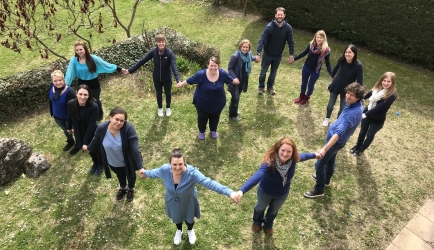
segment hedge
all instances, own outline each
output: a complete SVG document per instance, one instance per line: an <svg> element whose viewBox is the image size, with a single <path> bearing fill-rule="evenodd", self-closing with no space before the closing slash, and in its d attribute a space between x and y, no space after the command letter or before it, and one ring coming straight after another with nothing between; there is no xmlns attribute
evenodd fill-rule
<svg viewBox="0 0 434 250"><path fill-rule="evenodd" d="M130 67L144 56L155 44L154 39L157 34L166 34L168 47L172 49L176 55L179 55L191 61L196 62L202 67L205 68L210 57L213 56L220 56L220 52L214 46L189 40L186 36L170 28L159 28L154 30L145 32L139 35L117 43L109 47L100 49L94 53L102 58L106 61L117 65L124 68ZM64 61L58 60L48 65L36 69L13 75L0 79L0 122L13 119L18 119L29 112L38 109L45 105L48 110L48 89L51 82L51 74L53 70L58 69L65 72L69 61Z"/></svg>

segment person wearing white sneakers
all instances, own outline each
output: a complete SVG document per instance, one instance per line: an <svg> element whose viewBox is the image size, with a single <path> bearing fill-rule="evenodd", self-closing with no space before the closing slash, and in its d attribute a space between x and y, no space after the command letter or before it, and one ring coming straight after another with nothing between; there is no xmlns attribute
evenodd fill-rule
<svg viewBox="0 0 434 250"><path fill-rule="evenodd" d="M196 185L197 183L210 190L230 197L233 202L238 203L239 199L235 192L204 175L196 168L190 165L186 164L184 156L180 148L173 149L169 158L169 164L165 164L158 168L150 170L145 170L143 177L156 178L162 178L166 189L165 196L165 202L166 212L168 216L176 225L177 229L174 238L174 244L178 246L181 242L183 232L182 227L183 220L187 225L187 233L190 244L196 243L196 236L193 228L194 224L194 218L200 218L200 210Z"/></svg>
<svg viewBox="0 0 434 250"><path fill-rule="evenodd" d="M178 84L182 81L178 72L175 55L172 50L166 47L166 38L163 34L158 34L155 38L157 46L149 51L142 59L133 66L127 70L126 69L122 70L123 74L127 75L134 72L150 60L152 59L154 63L153 78L158 108L158 116L163 118L162 94L163 86L166 98L166 116L171 116L171 91L172 85L171 70Z"/></svg>

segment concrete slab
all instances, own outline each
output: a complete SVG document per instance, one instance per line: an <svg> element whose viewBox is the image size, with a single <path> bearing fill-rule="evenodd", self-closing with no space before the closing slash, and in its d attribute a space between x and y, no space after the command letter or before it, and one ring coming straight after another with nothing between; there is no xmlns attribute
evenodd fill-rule
<svg viewBox="0 0 434 250"><path fill-rule="evenodd" d="M428 200L428 202L423 206L419 212L421 214L432 222L434 223L434 200Z"/></svg>
<svg viewBox="0 0 434 250"><path fill-rule="evenodd" d="M429 242L434 242L434 222L432 222L424 216L419 213L417 213L413 219L407 224L406 228L408 229L419 237L423 240Z"/></svg>
<svg viewBox="0 0 434 250"><path fill-rule="evenodd" d="M415 234L406 228L404 228L392 242L395 246L401 250L416 250L414 249L421 250L433 250L433 248L423 240L420 238Z"/></svg>
<svg viewBox="0 0 434 250"><path fill-rule="evenodd" d="M397 247L392 243L385 249L388 250L401 250Z"/></svg>

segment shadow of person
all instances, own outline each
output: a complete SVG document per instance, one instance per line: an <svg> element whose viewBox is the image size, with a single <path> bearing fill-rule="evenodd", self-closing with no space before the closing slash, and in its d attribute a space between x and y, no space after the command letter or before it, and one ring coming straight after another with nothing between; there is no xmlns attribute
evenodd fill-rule
<svg viewBox="0 0 434 250"><path fill-rule="evenodd" d="M264 239L264 234L262 232L256 233L252 231L251 234L251 240L252 238L251 244L252 242L251 248L256 250L257 249L263 249Z"/></svg>

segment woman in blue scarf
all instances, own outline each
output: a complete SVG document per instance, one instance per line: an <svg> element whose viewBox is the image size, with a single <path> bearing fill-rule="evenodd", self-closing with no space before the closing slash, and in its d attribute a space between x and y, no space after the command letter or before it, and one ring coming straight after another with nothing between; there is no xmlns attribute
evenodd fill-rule
<svg viewBox="0 0 434 250"><path fill-rule="evenodd" d="M238 84L229 84L228 89L231 94L231 99L229 109L229 118L235 121L239 121L240 119L238 116L238 108L240 97L241 91L246 93L248 86L248 78L251 71L252 61L259 62L260 58L257 59L256 56L252 56L251 50L251 45L249 40L245 39L240 42L238 49L231 57L228 66L228 72L234 79L238 79L240 83Z"/></svg>

